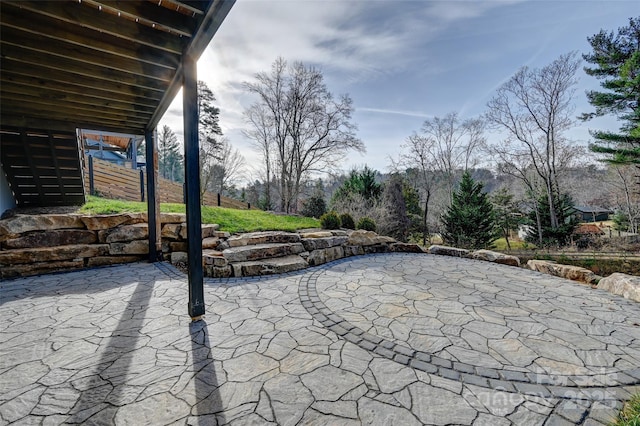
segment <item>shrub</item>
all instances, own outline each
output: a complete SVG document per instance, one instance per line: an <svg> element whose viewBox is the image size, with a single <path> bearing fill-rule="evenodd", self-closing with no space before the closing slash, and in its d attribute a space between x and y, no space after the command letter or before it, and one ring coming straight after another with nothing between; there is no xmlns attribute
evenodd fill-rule
<svg viewBox="0 0 640 426"><path fill-rule="evenodd" d="M326 213L326 204L323 195L314 195L305 201L301 213L303 216L310 217L319 218Z"/></svg>
<svg viewBox="0 0 640 426"><path fill-rule="evenodd" d="M344 228L349 229L355 229L355 223L353 218L350 214L346 213L344 213L340 215L341 226Z"/></svg>
<svg viewBox="0 0 640 426"><path fill-rule="evenodd" d="M324 214L320 218L321 225L323 229L339 229L341 225L340 217L338 215L335 211L331 211Z"/></svg>
<svg viewBox="0 0 640 426"><path fill-rule="evenodd" d="M357 229L371 231L376 231L376 225L374 221L370 218L366 217L362 217L358 222L357 225Z"/></svg>

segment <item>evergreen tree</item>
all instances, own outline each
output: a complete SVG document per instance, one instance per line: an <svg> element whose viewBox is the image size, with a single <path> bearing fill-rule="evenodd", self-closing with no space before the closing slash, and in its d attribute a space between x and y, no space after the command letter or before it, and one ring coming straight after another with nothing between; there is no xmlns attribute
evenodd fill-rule
<svg viewBox="0 0 640 426"><path fill-rule="evenodd" d="M472 179L470 174L467 170L463 175L458 190L453 193L451 205L442 218L444 229L442 235L445 242L461 248L476 249L491 247L492 243L496 238L493 207L488 198L487 194L483 192L483 184Z"/></svg>
<svg viewBox="0 0 640 426"><path fill-rule="evenodd" d="M381 233L385 235L390 236L400 241L406 242L408 235L410 223L407 213L406 204L403 195L403 179L397 174L393 174L386 184L382 196L382 205L384 210L383 221L378 224Z"/></svg>
<svg viewBox="0 0 640 426"><path fill-rule="evenodd" d="M622 212L618 212L612 217L613 225L613 229L617 231L628 231L630 227L630 222L628 217L629 216Z"/></svg>
<svg viewBox="0 0 640 426"><path fill-rule="evenodd" d="M554 202L557 206L557 211L559 226L555 228L552 228L549 213L547 194L539 197L537 201L542 233L542 246L563 246L569 244L571 236L577 225L578 221L574 214L573 202L571 198L568 194L554 195ZM532 226L526 238L526 240L535 244L540 244L540 239L536 227ZM529 222L534 225L537 220L535 208L528 216Z"/></svg>
<svg viewBox="0 0 640 426"><path fill-rule="evenodd" d="M216 99L213 93L204 81L198 81L197 85L198 93L198 98L199 120L198 127L200 147L200 162L199 166L200 174L200 191L202 199L205 192L212 184L216 171L215 162L222 159L223 142L221 138L222 132L219 123L219 117L220 109L215 106Z"/></svg>
<svg viewBox="0 0 640 426"><path fill-rule="evenodd" d="M624 123L619 132L601 131L591 131L592 135L597 141L589 147L592 151L609 155L606 161L615 164L640 164L640 17L629 19L629 25L618 29L616 34L603 30L588 39L593 49L591 53L583 55L583 59L595 66L584 68L587 74L602 80L601 85L605 91L587 91L588 100L595 108L595 112L583 114L581 118L586 120L599 116L612 114Z"/></svg>
<svg viewBox="0 0 640 426"><path fill-rule="evenodd" d="M376 176L377 172L365 165L365 167L360 171L355 169L350 172L349 176L336 191L332 199L332 203L335 201L348 199L351 194L356 194L360 195L371 204L381 196L382 192L382 187L376 180Z"/></svg>
<svg viewBox="0 0 640 426"><path fill-rule="evenodd" d="M409 221L409 235L419 239L423 237L423 244L426 244L426 238L424 238L425 228L424 229L423 218L424 212L420 204L420 194L414 187L410 185L406 178L403 181L403 197L405 202L407 217Z"/></svg>
<svg viewBox="0 0 640 426"><path fill-rule="evenodd" d="M216 99L212 91L204 81L198 81L197 85L198 89L199 126L199 134L201 145L210 144L214 151L220 149L222 143L217 136L222 136L222 131L219 122L219 117L220 109L215 105Z"/></svg>
<svg viewBox="0 0 640 426"><path fill-rule="evenodd" d="M304 201L303 206L301 213L304 216L310 217L319 218L327 212L327 208L325 200L325 192L323 183L321 179L318 179L313 194L308 199Z"/></svg>
<svg viewBox="0 0 640 426"><path fill-rule="evenodd" d="M184 166L183 157L180 151L181 149L180 145L174 132L166 125L164 125L158 137L158 164L160 177L178 182L184 182Z"/></svg>

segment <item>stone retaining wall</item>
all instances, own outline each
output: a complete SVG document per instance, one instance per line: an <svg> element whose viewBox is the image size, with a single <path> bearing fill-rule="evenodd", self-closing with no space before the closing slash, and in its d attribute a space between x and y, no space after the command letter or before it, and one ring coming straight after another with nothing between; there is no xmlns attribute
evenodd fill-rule
<svg viewBox="0 0 640 426"><path fill-rule="evenodd" d="M145 260L148 255L148 229L146 213L127 213L112 215L19 215L0 221L0 279ZM203 264L205 275L211 277L240 277L284 273L322 264L346 257L373 253L392 252L424 253L423 249L415 244L400 243L393 239L370 231L328 230L310 230L295 232L257 232L231 236L228 232L220 231L217 224L202 224ZM534 270L593 285L600 281L599 287L636 301L640 301L640 278L617 274L602 280L587 269L536 260L529 261L527 267ZM186 267L187 259L186 218L184 214L162 213L160 217L162 250L165 259L180 267ZM426 250L429 254L471 258L514 266L521 266L517 257L486 250L469 251L452 247L433 245Z"/></svg>
<svg viewBox="0 0 640 426"><path fill-rule="evenodd" d="M91 216L70 214L32 215L19 215L0 221L0 278L32 275L57 271L132 262L146 259L148 254L148 229L146 213L129 213L125 214ZM174 214L161 214L162 228L184 222L184 215Z"/></svg>
<svg viewBox="0 0 640 426"><path fill-rule="evenodd" d="M127 213L112 215L19 215L0 221L0 279L145 260L148 254L148 229L146 213ZM287 272L321 264L348 256L391 251L423 252L419 245L398 243L392 238L381 236L369 231L303 231L295 233L283 232L260 232L233 236L219 230L219 226L214 224L202 224L203 262L206 275L212 277L250 276ZM187 259L186 218L184 214L164 214L160 216L162 249L164 258L179 266L186 266Z"/></svg>

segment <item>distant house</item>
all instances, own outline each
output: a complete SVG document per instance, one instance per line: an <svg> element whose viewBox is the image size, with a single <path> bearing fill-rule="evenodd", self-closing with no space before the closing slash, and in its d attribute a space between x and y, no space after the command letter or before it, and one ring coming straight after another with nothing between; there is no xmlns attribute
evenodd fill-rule
<svg viewBox="0 0 640 426"><path fill-rule="evenodd" d="M605 208L590 206L574 206L574 216L581 222L596 222L605 221L609 220L609 216L614 212Z"/></svg>
<svg viewBox="0 0 640 426"><path fill-rule="evenodd" d="M139 136L128 135L110 132L100 132L81 130L81 136L85 155L111 162L118 165L136 169L144 168L146 166L145 159L138 156L137 152L143 139Z"/></svg>

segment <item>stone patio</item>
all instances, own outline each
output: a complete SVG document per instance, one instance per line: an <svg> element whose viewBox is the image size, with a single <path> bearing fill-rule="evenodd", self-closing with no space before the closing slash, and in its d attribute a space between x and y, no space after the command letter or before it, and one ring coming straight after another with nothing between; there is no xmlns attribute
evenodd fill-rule
<svg viewBox="0 0 640 426"><path fill-rule="evenodd" d="M640 392L640 304L566 280L526 270L474 260L430 255L392 253L349 258L295 273L257 278L206 280L207 319L193 324L187 315L187 278L169 265L141 263L0 282L0 424L166 424L215 425L232 424L333 425L352 424L397 425L428 424L547 425L608 423L631 393Z"/></svg>

